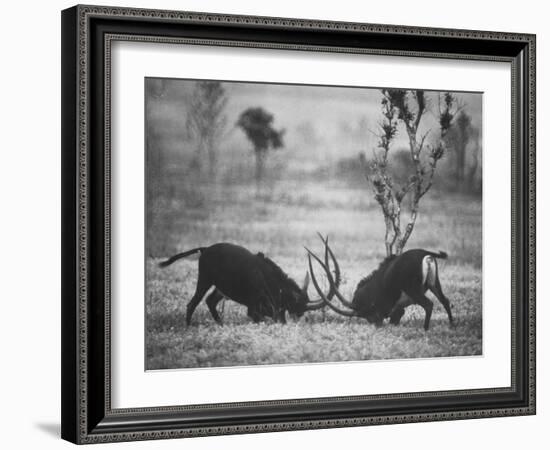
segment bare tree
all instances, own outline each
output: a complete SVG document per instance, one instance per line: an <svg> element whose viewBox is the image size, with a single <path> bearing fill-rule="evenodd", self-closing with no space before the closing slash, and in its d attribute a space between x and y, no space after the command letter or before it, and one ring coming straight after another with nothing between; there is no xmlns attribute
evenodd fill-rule
<svg viewBox="0 0 550 450"><path fill-rule="evenodd" d="M385 246L387 255L401 254L414 228L418 214L420 200L432 187L434 176L438 162L445 152L445 137L456 115L460 109L454 96L450 92L438 96L439 122L439 138L429 145L426 141L431 129L419 135L419 127L427 109L427 99L424 91L418 90L382 89L382 109L383 119L380 124L380 131L377 135L379 139L372 161L368 164L363 154L362 161L367 170L367 178L373 189L376 200L380 206L385 220ZM393 180L390 169L389 153L401 123L404 126L408 139L410 157L412 162L413 170L406 183L400 185ZM403 202L405 198L410 198L409 217L406 223L402 223Z"/></svg>
<svg viewBox="0 0 550 450"><path fill-rule="evenodd" d="M225 90L221 82L215 81L202 81L197 83L190 100L189 112L187 116L186 126L189 133L197 143L197 149L195 159L195 165L200 169L202 165L203 152L207 153L209 171L209 175L213 177L216 171L217 149L219 139L222 135L225 129L227 121L225 114L225 109L228 101Z"/></svg>

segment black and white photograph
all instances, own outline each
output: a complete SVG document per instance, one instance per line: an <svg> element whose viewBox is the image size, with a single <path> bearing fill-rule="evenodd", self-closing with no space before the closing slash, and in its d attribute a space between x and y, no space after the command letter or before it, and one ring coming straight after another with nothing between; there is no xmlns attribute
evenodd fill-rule
<svg viewBox="0 0 550 450"><path fill-rule="evenodd" d="M403 450L538 449L547 437L550 420L550 391L543 381L550 371L550 329L543 319L550 315L550 286L543 275L550 272L550 204L543 192L550 192L550 131L550 83L550 38L546 3L534 0L500 4L467 0L448 4L435 0L379 2L320 2L231 0L114 0L80 4L67 0L6 2L2 27L3 85L2 260L2 449L64 450L76 445L109 444L105 449L341 450Z"/></svg>
<svg viewBox="0 0 550 450"><path fill-rule="evenodd" d="M145 78L146 230L145 247L145 370L449 357L469 357L483 355L482 230L482 93L387 87L332 86L193 79Z"/></svg>

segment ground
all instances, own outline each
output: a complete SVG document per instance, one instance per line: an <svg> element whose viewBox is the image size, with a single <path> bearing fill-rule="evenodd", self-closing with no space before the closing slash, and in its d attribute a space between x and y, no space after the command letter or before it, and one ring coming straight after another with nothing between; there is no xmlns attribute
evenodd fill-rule
<svg viewBox="0 0 550 450"><path fill-rule="evenodd" d="M452 303L456 326L451 327L441 304L432 296L434 308L429 331L423 329L424 310L416 306L409 307L398 326L386 324L379 329L358 318L350 319L329 311L308 312L299 320L284 325L267 321L256 325L247 317L245 308L230 300L218 304L225 325L220 326L214 322L204 302L195 311L190 328L185 326L185 306L194 293L198 268L197 260L182 260L164 269L157 267L160 260L180 251L224 241L242 245L254 252L262 251L273 259L300 285L305 275L307 262L304 246L322 253L322 243L316 235L317 231L329 235L331 245L339 261L343 276L341 291L350 299L358 281L376 267L384 256L382 216L366 188L303 180L281 183L259 197L250 185L185 185L180 195L171 195L172 200L159 201L149 217L146 307L146 368L152 369L363 360L475 355L482 354L481 203L480 198L431 192L423 200L420 217L407 247L446 251L450 258L439 263L440 279L445 293ZM310 287L309 296L315 297L314 289Z"/></svg>

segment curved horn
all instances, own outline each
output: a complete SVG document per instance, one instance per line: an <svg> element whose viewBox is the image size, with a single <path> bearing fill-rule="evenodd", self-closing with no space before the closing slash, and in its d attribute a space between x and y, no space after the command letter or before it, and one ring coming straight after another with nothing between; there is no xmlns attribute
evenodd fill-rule
<svg viewBox="0 0 550 450"><path fill-rule="evenodd" d="M318 235L323 242L325 249L325 266L330 269L329 260L329 253L332 260L334 267L334 272L336 280L333 287L332 283L331 285L329 293L327 296L330 300L334 295L334 286L338 287L339 287L341 280L341 275L339 265L336 259L334 254L330 248L328 244L328 234L325 239L318 231Z"/></svg>
<svg viewBox="0 0 550 450"><path fill-rule="evenodd" d="M354 310L350 311L346 311L339 308L332 304L328 298L324 294L320 288L315 276L312 265L311 257L313 256L316 260L323 268L327 274L327 275L332 286L334 282L331 276L328 269L319 258L308 249L306 248L308 252L308 260L311 277L314 286L318 293L321 297L322 301L333 310L338 313L345 316L350 317L357 317L358 315ZM335 287L334 291L338 294L338 291Z"/></svg>
<svg viewBox="0 0 550 450"><path fill-rule="evenodd" d="M332 250L328 244L328 235L325 241L326 249L326 253L330 254L330 256L334 264L335 268L335 272L336 280L334 280L330 271L326 269L328 279L331 286L331 290L330 292L336 295L343 305L351 309L355 309L354 308L353 304L342 295L338 289L341 279L340 269L334 254ZM328 262L328 257L325 255L325 261ZM328 264L325 264L327 268L328 268ZM333 299L330 296L329 299Z"/></svg>
<svg viewBox="0 0 550 450"><path fill-rule="evenodd" d="M335 293L334 286L339 287L341 280L340 268L337 261L334 255L328 246L328 234L325 239L318 231L317 233L325 247L325 263L324 265L328 268L330 268L329 261L329 253L332 260L334 267L335 279L334 285L330 284L330 288L326 297L329 301L334 297ZM319 299L309 301L307 305L307 310L309 311L321 309L325 307L326 305L325 301L321 298L317 298Z"/></svg>
<svg viewBox="0 0 550 450"><path fill-rule="evenodd" d="M307 293L307 289L309 284L310 278L309 272L307 270L306 273L305 278L302 285L302 291L305 293Z"/></svg>
<svg viewBox="0 0 550 450"><path fill-rule="evenodd" d="M335 280L331 283L331 290L329 296L331 292L333 295L328 297L331 299L335 292L336 293L337 289L340 285L341 281L341 274L339 265L335 256L328 244L328 234L325 241L325 264L327 268L329 268L328 259L329 254L334 264L334 268Z"/></svg>

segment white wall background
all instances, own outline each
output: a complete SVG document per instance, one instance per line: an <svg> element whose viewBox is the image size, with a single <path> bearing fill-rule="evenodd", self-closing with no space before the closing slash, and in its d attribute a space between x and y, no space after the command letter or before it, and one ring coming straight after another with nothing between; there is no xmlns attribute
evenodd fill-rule
<svg viewBox="0 0 550 450"><path fill-rule="evenodd" d="M59 439L60 364L60 10L73 5L68 1L55 0L47 2L11 2L2 7L0 91L1 136L0 143L0 196L3 212L0 224L1 305L0 316L0 410L1 418L0 445L4 448L63 448L71 445ZM550 143L547 124L550 119L545 103L550 100L548 87L550 38L544 2L525 0L521 2L504 0L493 4L467 0L453 2L396 0L372 3L343 0L336 2L313 2L282 0L267 3L249 0L158 0L111 0L105 4L229 13L297 17L536 33L538 40L538 170L540 182L538 188L538 272L539 276L538 303L538 415L534 417L507 418L330 430L293 432L169 441L116 444L121 448L177 448L201 449L223 446L228 449L313 447L318 448L430 448L461 449L489 445L493 448L542 448L547 438L545 427L550 421L550 396L547 384L550 334L544 320L550 312L546 299L550 291L543 278L550 268L544 254L550 247L549 236L542 231L550 225L550 212L543 192L550 190L550 177L543 176L550 163L546 148Z"/></svg>

